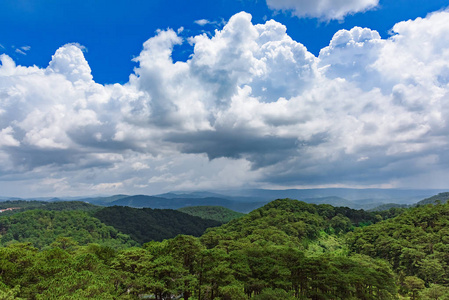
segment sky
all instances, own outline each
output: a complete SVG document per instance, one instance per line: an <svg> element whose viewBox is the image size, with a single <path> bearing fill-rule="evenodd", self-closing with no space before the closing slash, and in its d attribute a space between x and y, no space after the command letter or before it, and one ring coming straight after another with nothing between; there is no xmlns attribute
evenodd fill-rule
<svg viewBox="0 0 449 300"><path fill-rule="evenodd" d="M129 194L152 194L180 190L215 190L249 188L268 188L272 189L334 187L369 188L448 188L449 162L449 2L437 0L285 0L145 1L3 0L0 4L0 196L30 197Z"/></svg>

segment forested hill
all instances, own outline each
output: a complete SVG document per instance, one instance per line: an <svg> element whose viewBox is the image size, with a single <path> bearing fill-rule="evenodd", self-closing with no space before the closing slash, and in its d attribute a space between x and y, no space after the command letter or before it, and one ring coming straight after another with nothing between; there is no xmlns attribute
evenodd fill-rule
<svg viewBox="0 0 449 300"><path fill-rule="evenodd" d="M193 206L191 207L186 207L178 209L178 211L194 216L200 217L204 219L208 219L217 221L221 223L226 223L234 219L244 216L245 214L234 211L224 207L218 206Z"/></svg>
<svg viewBox="0 0 449 300"><path fill-rule="evenodd" d="M98 219L91 216L86 212L80 210L62 211L48 211L39 209L16 213L10 216L4 216L0 217L0 240L2 245L13 242L28 242L35 247L40 248L46 247L57 241L60 237L69 238L75 244L87 245L89 243L98 243L115 248L122 248L138 244L127 235L121 233L113 227L104 225Z"/></svg>
<svg viewBox="0 0 449 300"><path fill-rule="evenodd" d="M186 214L178 211L167 209L135 208L118 206L111 206L95 212L94 216L106 224L112 226L124 233L129 234L132 238L140 243L148 242L153 240L160 241L164 239L172 238L179 234L184 234L196 236L200 236L207 228L221 225L221 223L213 220L208 220Z"/></svg>
<svg viewBox="0 0 449 300"><path fill-rule="evenodd" d="M413 276L415 281L428 287L432 284L448 284L449 272L449 204L429 205L415 207L405 210L402 214L395 218L357 230L347 236L351 251L387 260L398 274L402 274L402 280L407 276Z"/></svg>
<svg viewBox="0 0 449 300"><path fill-rule="evenodd" d="M236 219L220 227L208 230L201 238L204 243L211 247L214 247L227 242L226 237L236 241L241 239L246 241L279 244L294 244L301 247L304 245L304 240L312 240L318 238L322 231L329 233L343 233L351 230L356 226L372 224L383 219L380 215L362 210L356 210L345 207L335 207L325 204L309 204L301 201L288 199L278 199L267 204L238 219Z"/></svg>
<svg viewBox="0 0 449 300"><path fill-rule="evenodd" d="M433 204L442 203L442 204L446 203L449 199L449 192L443 192L445 193L440 193L436 195L422 200L416 203L416 205L422 205Z"/></svg>
<svg viewBox="0 0 449 300"><path fill-rule="evenodd" d="M369 212L324 204L317 205L289 199L280 199L269 203L262 207L219 227L210 228L200 237L181 235L160 241L152 241L138 247L128 235L119 232L129 230L130 235L141 243L148 240L147 232L166 233L168 228L181 228L183 232L191 226L202 231L205 220L172 210L138 209L127 207L108 207L92 212L31 210L0 218L3 225L2 238L9 237L0 248L0 299L175 299L228 300L367 299L371 300L404 299L449 299L449 204L428 205L409 208L394 208L381 212ZM195 218L195 222L189 223L183 218ZM118 229L107 226L102 222L113 225ZM108 240L122 245L108 244Z"/></svg>
<svg viewBox="0 0 449 300"><path fill-rule="evenodd" d="M68 211L72 210L89 211L94 211L102 208L100 207L86 202L80 201L60 201L52 202L40 201L14 200L10 200L8 201L0 202L0 209L14 208L14 210L1 213L1 216L8 215L14 213L21 212L27 210L38 209L54 211Z"/></svg>

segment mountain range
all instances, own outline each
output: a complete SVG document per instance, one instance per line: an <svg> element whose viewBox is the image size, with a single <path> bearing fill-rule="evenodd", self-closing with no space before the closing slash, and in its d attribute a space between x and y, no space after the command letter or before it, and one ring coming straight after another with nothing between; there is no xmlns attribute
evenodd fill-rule
<svg viewBox="0 0 449 300"><path fill-rule="evenodd" d="M127 195L121 194L109 196L81 197L76 197L77 200L103 206L125 206L141 208L174 209L192 206L222 206L238 212L246 213L276 199L289 198L315 204L329 204L335 206L342 206L357 209L371 210L388 205L412 205L421 200L446 191L444 190L379 189L323 188L325 189L297 189L277 190L255 189L212 191L178 191L155 195ZM28 200L63 201L71 200L75 197L61 197L59 198L43 198L21 199ZM16 200L20 198L0 197L0 201Z"/></svg>

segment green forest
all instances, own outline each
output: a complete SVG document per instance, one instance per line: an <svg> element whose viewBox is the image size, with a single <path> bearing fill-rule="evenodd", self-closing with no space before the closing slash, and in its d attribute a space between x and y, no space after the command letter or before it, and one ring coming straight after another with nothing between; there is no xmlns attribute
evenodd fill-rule
<svg viewBox="0 0 449 300"><path fill-rule="evenodd" d="M245 215L244 213L237 212L227 208L220 206L188 206L190 207L185 207L177 209L177 210L190 215L200 217L204 219L208 219L217 221L221 223L221 224L226 223L234 219L236 219Z"/></svg>
<svg viewBox="0 0 449 300"><path fill-rule="evenodd" d="M393 207L383 211L366 211L321 204L317 205L289 199L278 199L245 215L235 216L232 212L197 206L188 214L181 211L145 208L139 209L119 206L101 207L79 202L64 202L46 203L26 201L1 205L18 209L0 214L0 299L188 299L211 300L253 299L257 300L296 299L449 299L449 204L441 202L408 208ZM229 220L210 220L218 212L231 216Z"/></svg>

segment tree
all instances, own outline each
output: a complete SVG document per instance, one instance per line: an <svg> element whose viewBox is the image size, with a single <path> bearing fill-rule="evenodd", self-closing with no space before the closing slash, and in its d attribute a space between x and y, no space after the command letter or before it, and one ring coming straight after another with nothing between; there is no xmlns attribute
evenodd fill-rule
<svg viewBox="0 0 449 300"><path fill-rule="evenodd" d="M408 276L404 278L404 283L403 283L405 287L411 295L411 299L413 300L417 299L419 292L425 288L424 281L421 279L415 276Z"/></svg>

